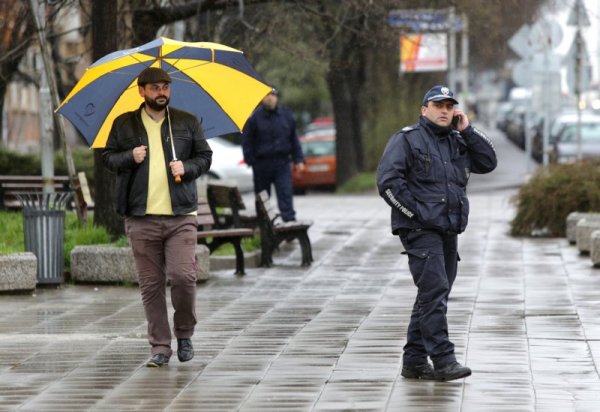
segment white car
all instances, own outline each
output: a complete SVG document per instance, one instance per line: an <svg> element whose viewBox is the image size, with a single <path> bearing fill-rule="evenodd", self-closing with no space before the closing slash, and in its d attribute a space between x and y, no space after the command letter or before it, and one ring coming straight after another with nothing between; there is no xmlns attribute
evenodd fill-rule
<svg viewBox="0 0 600 412"><path fill-rule="evenodd" d="M198 179L199 184L206 184L206 180L218 180L229 183L236 184L241 192L248 192L253 190L253 175L252 168L245 163L241 146L219 137L215 137L207 140L207 141L213 152L211 166L206 178L202 178Z"/></svg>

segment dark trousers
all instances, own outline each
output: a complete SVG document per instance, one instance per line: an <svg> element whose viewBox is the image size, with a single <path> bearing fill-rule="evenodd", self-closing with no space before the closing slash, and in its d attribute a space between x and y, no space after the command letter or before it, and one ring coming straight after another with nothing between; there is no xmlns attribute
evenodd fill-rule
<svg viewBox="0 0 600 412"><path fill-rule="evenodd" d="M408 255L410 271L417 289L417 295L412 311L407 333L407 342L404 348L403 360L405 365L412 366L426 363L429 355L436 369L456 361L453 343L449 340L447 317L447 309L448 297L457 274L457 263L459 259L457 249L457 235L451 234L444 234L427 230L401 232L400 239Z"/></svg>
<svg viewBox="0 0 600 412"><path fill-rule="evenodd" d="M269 161L257 161L254 165L253 169L254 187L255 193L258 193L265 189L271 197L271 185L274 184L276 192L278 206L281 216L284 221L291 221L295 220L295 211L293 207L293 196L292 183L291 166L289 160L279 161Z"/></svg>
<svg viewBox="0 0 600 412"><path fill-rule="evenodd" d="M127 235L134 255L142 299L148 326L148 337L152 355L159 353L172 356L171 337L166 299L166 281L169 280L171 285L171 300L174 310L174 336L179 339L190 338L193 334L196 321L195 311L197 262L195 252L197 235L196 216L146 216L127 218L125 222Z"/></svg>

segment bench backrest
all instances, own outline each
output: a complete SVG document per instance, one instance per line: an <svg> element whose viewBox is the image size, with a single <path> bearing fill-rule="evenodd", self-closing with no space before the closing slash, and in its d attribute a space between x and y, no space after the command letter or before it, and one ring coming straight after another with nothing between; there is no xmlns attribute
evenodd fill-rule
<svg viewBox="0 0 600 412"><path fill-rule="evenodd" d="M256 211L259 222L259 225L264 226L265 229L272 230L274 222L280 217L278 208L270 201L269 194L264 190L257 194L256 195Z"/></svg>
<svg viewBox="0 0 600 412"><path fill-rule="evenodd" d="M230 221L234 227L241 227L241 221L239 212L246 209L240 192L238 186L221 184L209 183L207 186L207 197L213 217L217 225L227 226L227 221Z"/></svg>
<svg viewBox="0 0 600 412"><path fill-rule="evenodd" d="M0 176L0 209L21 209L21 203L16 195L26 193L42 193L44 190L44 181L42 176ZM69 176L53 176L52 187L54 192L59 193L72 191L79 201L86 214L87 212L87 205L83 197L79 177L75 178L75 187L71 188L71 182Z"/></svg>
<svg viewBox="0 0 600 412"><path fill-rule="evenodd" d="M206 198L199 196L198 199L197 217L196 215L198 230L210 230L215 223L210 207Z"/></svg>

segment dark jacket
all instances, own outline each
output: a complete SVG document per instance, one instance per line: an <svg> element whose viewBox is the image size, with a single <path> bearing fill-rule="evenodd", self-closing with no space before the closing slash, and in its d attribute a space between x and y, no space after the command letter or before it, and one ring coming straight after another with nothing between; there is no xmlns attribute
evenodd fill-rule
<svg viewBox="0 0 600 412"><path fill-rule="evenodd" d="M102 158L105 166L117 174L115 204L116 210L119 214L127 216L145 216L147 201L150 151L144 162L138 164L134 162L132 149L141 145L148 145L148 137L141 118L142 106L138 110L122 114L114 120L105 148L102 152ZM185 173L180 184L176 184L169 168L169 164L172 159L172 150L169 138L168 119L163 122L161 131L164 155L173 212L176 215L186 214L197 210L198 197L195 179L208 171L212 160L212 151L204 137L202 129L195 115L169 107L173 138L177 159L183 161Z"/></svg>
<svg viewBox="0 0 600 412"><path fill-rule="evenodd" d="M278 164L290 161L290 156L293 163L301 163L304 161L301 147L296 130L296 123L291 112L283 107L279 106L274 110L267 109L264 105L260 105L248 121L244 129L242 137L242 146L245 160L248 165L253 166L263 161L273 162Z"/></svg>
<svg viewBox="0 0 600 412"><path fill-rule="evenodd" d="M470 173L488 173L495 169L497 162L495 151L491 142L483 133L469 125L462 133L448 127L438 126L421 116L419 123L405 128L391 137L380 161L377 172L377 182L379 193L392 208L392 232L396 234L399 229L429 229L447 233L462 233L467 226L469 210L469 204L466 194L466 188Z"/></svg>

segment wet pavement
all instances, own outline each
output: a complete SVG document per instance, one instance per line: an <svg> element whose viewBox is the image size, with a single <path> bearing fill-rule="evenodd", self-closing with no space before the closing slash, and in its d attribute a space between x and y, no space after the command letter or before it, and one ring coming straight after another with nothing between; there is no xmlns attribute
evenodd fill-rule
<svg viewBox="0 0 600 412"><path fill-rule="evenodd" d="M299 244L285 244L275 258L275 267L250 269L245 277L235 277L231 270L213 271L211 279L199 285L197 301L198 324L193 340L197 355L190 363L180 363L174 356L167 368L144 368L149 353L144 316L137 288L96 285L65 285L59 289L39 289L32 295L0 295L0 410L43 411L410 411L600 411L600 271L563 238L539 239L512 238L507 234L514 211L509 200L525 176L521 153L496 133L492 133L502 163L495 175L473 177L471 189L471 216L468 231L459 237L460 270L449 304L450 331L459 360L473 369L471 378L445 383L407 380L400 377L402 347L415 291L399 241L389 233L389 207L374 193L348 196L320 194L295 197L300 218L311 218L316 222L309 232L313 244L315 263L309 268L301 268Z"/></svg>

